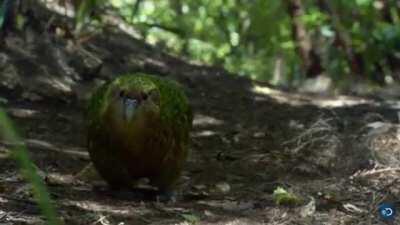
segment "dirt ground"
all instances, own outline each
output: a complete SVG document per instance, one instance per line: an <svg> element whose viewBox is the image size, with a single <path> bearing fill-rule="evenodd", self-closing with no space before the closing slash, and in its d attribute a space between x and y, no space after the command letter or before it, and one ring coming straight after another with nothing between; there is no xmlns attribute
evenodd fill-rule
<svg viewBox="0 0 400 225"><path fill-rule="evenodd" d="M393 203L400 212L400 131L399 127L400 95L388 97L327 96L293 93L272 88L268 85L232 75L221 69L191 64L161 51L121 32L110 30L92 36L86 41L79 44L51 32L35 29L10 34L5 39L0 51L0 104L14 120L28 147L30 155L48 186L50 193L59 215L66 224L386 224L400 224L399 216L391 221L385 221L379 216L378 205L384 202ZM178 200L173 203L163 203L151 198L136 196L125 197L96 189L100 185L106 185L98 181L80 179L77 175L90 161L85 147L84 106L88 96L94 86L119 74L136 72L152 73L175 79L184 85L195 115L191 139L190 156L187 162L178 192ZM21 178L15 161L9 157L14 143L0 142L0 224L42 224L43 219L33 199L30 186ZM301 199L295 204L277 204L273 192L280 187ZM38 21L44 21L45 14L37 16Z"/></svg>

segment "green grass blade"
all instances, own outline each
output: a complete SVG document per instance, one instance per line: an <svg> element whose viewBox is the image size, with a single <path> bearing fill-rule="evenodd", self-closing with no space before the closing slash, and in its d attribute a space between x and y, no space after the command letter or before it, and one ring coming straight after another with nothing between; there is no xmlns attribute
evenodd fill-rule
<svg viewBox="0 0 400 225"><path fill-rule="evenodd" d="M6 14L6 0L4 0L0 6L0 30L2 29L4 22Z"/></svg>
<svg viewBox="0 0 400 225"><path fill-rule="evenodd" d="M4 110L0 109L0 133L4 139L12 143L17 143L16 147L12 150L12 155L18 163L21 170L22 175L28 182L32 184L34 197L41 210L42 214L47 220L47 224L52 225L60 225L62 224L58 217L54 208L51 202L50 196L44 183L40 176L38 174L36 168L34 164L29 158L27 150L24 144L19 144L23 142L17 133L11 121L7 116Z"/></svg>

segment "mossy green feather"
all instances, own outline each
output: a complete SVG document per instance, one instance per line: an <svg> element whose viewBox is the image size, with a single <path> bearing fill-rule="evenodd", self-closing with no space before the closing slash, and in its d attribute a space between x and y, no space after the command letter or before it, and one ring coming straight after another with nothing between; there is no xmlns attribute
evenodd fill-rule
<svg viewBox="0 0 400 225"><path fill-rule="evenodd" d="M175 123L179 126L182 126L186 129L190 129L192 118L192 112L187 99L180 84L172 80L148 74L137 73L135 74L130 74L121 76L114 80L102 86L93 94L88 106L87 110L91 126L99 122L99 120L107 107L107 96L113 86L117 86L131 88L129 87L136 88L140 87L141 90L151 89L155 86L159 89L161 98L161 114L163 122L170 123Z"/></svg>
<svg viewBox="0 0 400 225"><path fill-rule="evenodd" d="M127 183L131 177L139 177L143 174L152 174L151 180L161 189L168 189L175 184L177 179L180 175L184 159L187 155L189 138L189 132L191 128L193 116L183 89L178 83L172 80L153 75L138 73L121 76L105 84L96 90L92 96L87 109L88 129L88 140L92 145L89 144L89 152L94 163L102 176L111 183L115 176L120 176L115 182ZM151 123L151 127L145 128L140 132L136 132L134 128L122 131L109 132L110 122L106 117L107 110L110 106L113 94L112 91L116 88L124 90L139 90L145 92L156 89L159 91L159 119L157 124ZM137 163L136 167L130 166L131 162L127 161L130 157L134 160L133 164ZM124 135L123 137L115 137L116 133ZM124 157L118 156L119 152L123 152ZM118 163L123 160L125 163Z"/></svg>

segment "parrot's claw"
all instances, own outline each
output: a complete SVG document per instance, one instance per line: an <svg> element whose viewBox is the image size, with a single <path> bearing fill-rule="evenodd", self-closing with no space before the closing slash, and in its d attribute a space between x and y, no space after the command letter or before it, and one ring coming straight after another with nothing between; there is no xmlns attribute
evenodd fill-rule
<svg viewBox="0 0 400 225"><path fill-rule="evenodd" d="M159 191L156 197L156 201L158 202L169 203L176 203L177 201L177 195L176 191L166 190L168 191L162 190L164 191Z"/></svg>

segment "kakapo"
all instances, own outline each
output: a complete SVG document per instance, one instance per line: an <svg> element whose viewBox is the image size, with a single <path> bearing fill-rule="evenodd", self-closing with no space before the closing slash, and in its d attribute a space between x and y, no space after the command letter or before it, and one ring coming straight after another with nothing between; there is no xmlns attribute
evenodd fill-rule
<svg viewBox="0 0 400 225"><path fill-rule="evenodd" d="M173 190L181 174L182 168L188 154L189 134L192 124L192 112L182 88L177 82L153 75L143 74L131 74L121 76L103 85L94 92L89 102L87 113L87 131L88 151L91 159L96 169L104 180L112 187L121 188L131 187L139 178L148 178L152 184L162 192Z"/></svg>

